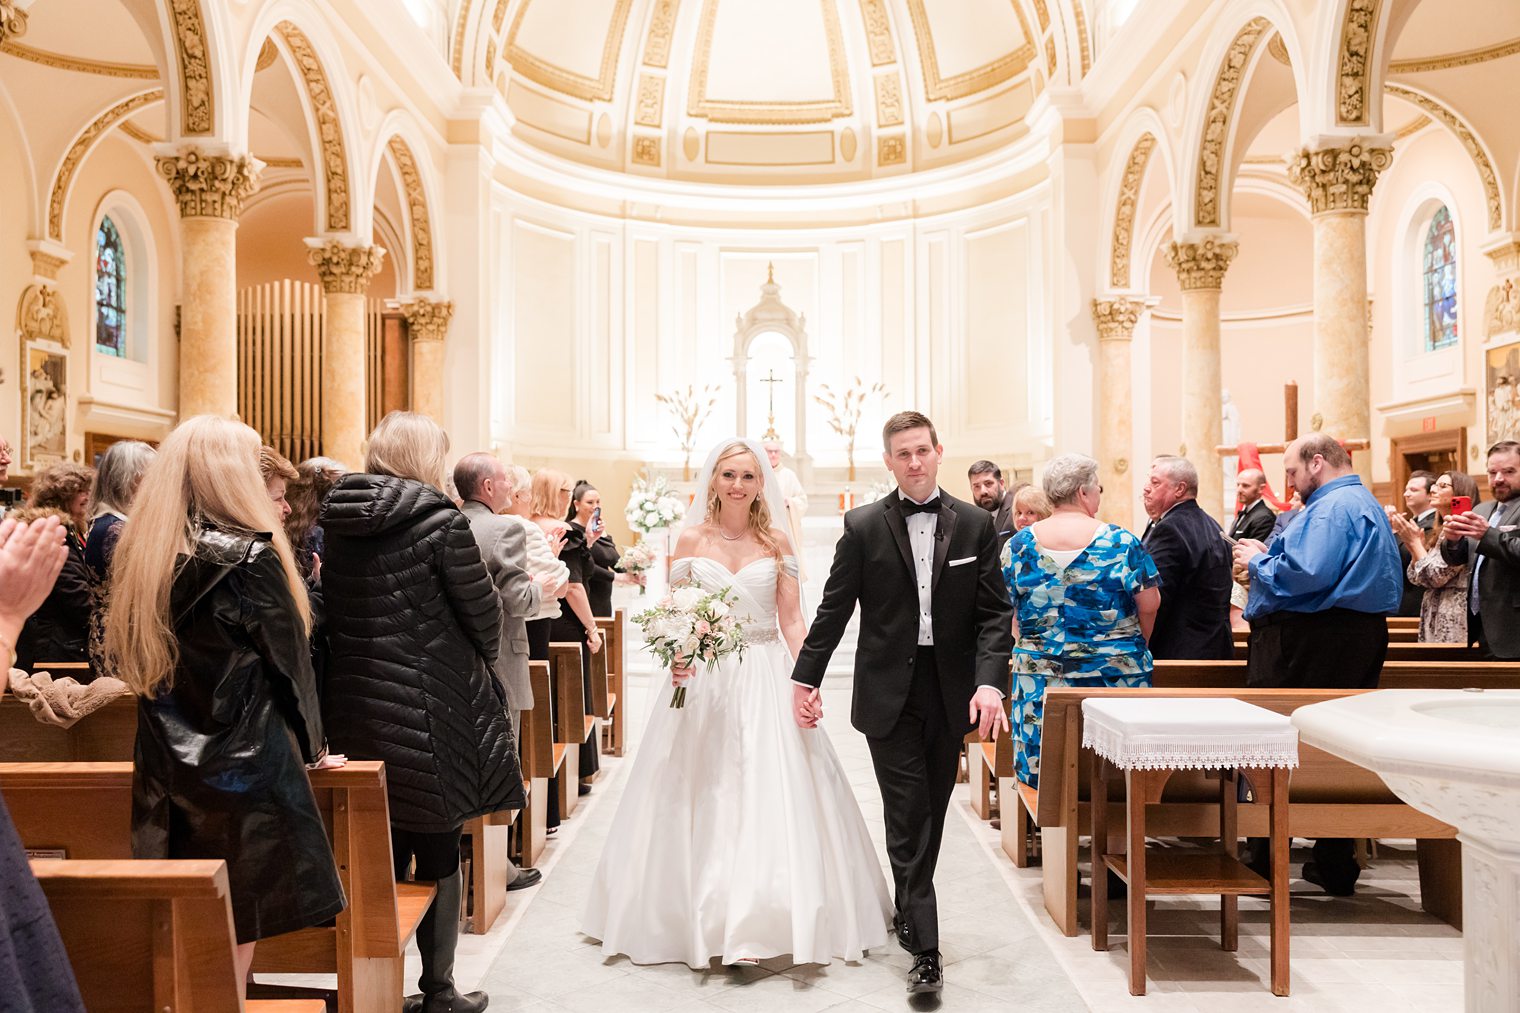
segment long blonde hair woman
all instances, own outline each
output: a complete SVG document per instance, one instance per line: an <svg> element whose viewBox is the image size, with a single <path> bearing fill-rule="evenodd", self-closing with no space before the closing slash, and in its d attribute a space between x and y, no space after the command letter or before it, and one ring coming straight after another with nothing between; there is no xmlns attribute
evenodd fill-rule
<svg viewBox="0 0 1520 1013"><path fill-rule="evenodd" d="M305 590L258 470L259 436L246 426L214 416L192 417L168 436L142 479L115 555L104 639L106 665L139 696L133 794L133 851L135 858L224 858L228 864L240 981L245 979L255 940L319 924L341 911L345 900L303 763L338 764L342 758L327 757L308 642L310 612Z"/></svg>

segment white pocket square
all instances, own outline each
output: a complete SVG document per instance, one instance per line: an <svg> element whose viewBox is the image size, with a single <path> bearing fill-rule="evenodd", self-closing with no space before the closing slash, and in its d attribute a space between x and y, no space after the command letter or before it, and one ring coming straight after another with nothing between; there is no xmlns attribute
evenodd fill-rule
<svg viewBox="0 0 1520 1013"><path fill-rule="evenodd" d="M977 557L973 556L948 561L947 566L952 567L958 566L973 562L975 561Z"/></svg>

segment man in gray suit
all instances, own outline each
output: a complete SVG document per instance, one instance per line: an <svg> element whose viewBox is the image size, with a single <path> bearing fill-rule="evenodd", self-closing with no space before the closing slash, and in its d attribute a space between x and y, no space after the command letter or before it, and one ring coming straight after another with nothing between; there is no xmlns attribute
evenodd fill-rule
<svg viewBox="0 0 1520 1013"><path fill-rule="evenodd" d="M498 652L493 674L505 691L508 715L516 738L521 732L521 713L534 707L529 670L529 646L524 621L537 612L542 600L555 597L560 589L551 575L529 576L526 567L526 547L522 528L516 521L500 514L509 501L511 488L503 463L491 453L473 453L462 458L456 466L452 478L484 561L497 590L502 605ZM530 888L541 880L541 873L534 869L515 869L509 875L508 891Z"/></svg>
<svg viewBox="0 0 1520 1013"><path fill-rule="evenodd" d="M1515 621L1520 604L1520 443L1504 440L1490 448L1487 458L1487 473L1493 500L1480 504L1467 513L1449 517L1442 529L1441 551L1444 561L1454 565L1471 563L1469 578L1469 642L1476 642L1492 657L1509 660L1520 659L1520 624Z"/></svg>

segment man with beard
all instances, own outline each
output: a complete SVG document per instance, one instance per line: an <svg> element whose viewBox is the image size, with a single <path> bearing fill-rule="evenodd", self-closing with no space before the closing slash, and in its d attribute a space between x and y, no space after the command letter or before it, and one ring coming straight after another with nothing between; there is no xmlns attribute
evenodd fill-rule
<svg viewBox="0 0 1520 1013"><path fill-rule="evenodd" d="M988 460L978 460L967 471L974 503L993 515L999 553L1015 531L1013 515L1013 491L1007 489L999 466Z"/></svg>
<svg viewBox="0 0 1520 1013"><path fill-rule="evenodd" d="M1444 559L1455 566L1472 561L1469 589L1469 639L1497 659L1520 659L1520 623L1515 622L1520 600L1520 495L1520 443L1505 440L1490 448L1487 458L1487 472L1493 500L1478 505L1469 512L1450 516L1443 527L1441 550Z"/></svg>

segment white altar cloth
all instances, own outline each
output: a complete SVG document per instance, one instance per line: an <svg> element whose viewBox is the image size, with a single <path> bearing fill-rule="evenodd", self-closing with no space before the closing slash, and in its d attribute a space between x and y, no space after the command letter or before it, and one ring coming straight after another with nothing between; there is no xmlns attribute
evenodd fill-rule
<svg viewBox="0 0 1520 1013"><path fill-rule="evenodd" d="M1091 698L1083 700L1083 747L1092 749L1120 769L1189 769L1297 767L1298 763L1298 734L1289 717L1234 698Z"/></svg>

